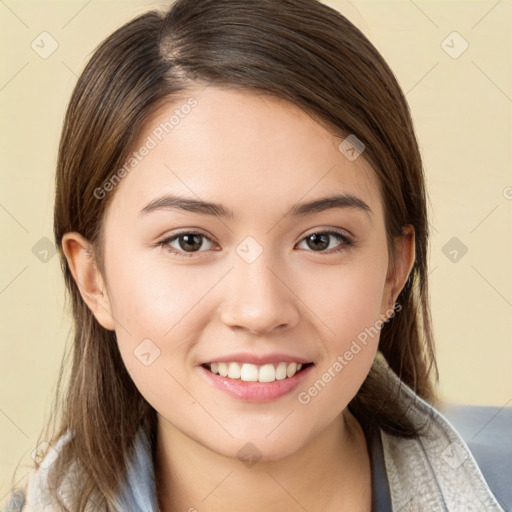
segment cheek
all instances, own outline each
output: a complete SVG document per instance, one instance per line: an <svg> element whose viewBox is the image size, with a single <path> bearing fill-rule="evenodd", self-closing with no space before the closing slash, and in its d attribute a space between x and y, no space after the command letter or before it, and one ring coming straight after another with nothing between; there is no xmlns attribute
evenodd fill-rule
<svg viewBox="0 0 512 512"><path fill-rule="evenodd" d="M333 283L318 306L319 315L329 328L321 341L325 349L325 357L316 365L315 372L308 385L298 391L297 401L311 416L325 417L327 421L333 420L339 412L345 408L356 394L369 372L377 351L380 333L379 314L380 301L374 299L377 283L368 281L364 284L354 275L352 279L345 279L341 290Z"/></svg>
<svg viewBox="0 0 512 512"><path fill-rule="evenodd" d="M350 340L355 338L366 329L375 325L380 316L381 305L386 275L386 262L370 256L366 257L355 258L349 263L335 267L325 267L321 269L309 269L307 283L301 293L307 304L316 316L324 322L326 335L330 348L342 350Z"/></svg>
<svg viewBox="0 0 512 512"><path fill-rule="evenodd" d="M317 285L309 296L308 305L318 318L322 320L324 335L322 341L326 350L326 356L316 370L316 385L310 389L304 389L303 402L299 398L299 403L304 404L315 401L312 409L317 407L335 410L345 406L357 392L369 371L378 347L382 318L380 314L382 297L387 267L387 262L371 256L361 258L349 265L339 267L334 271L330 269L329 279L321 276L318 272L310 282L316 281Z"/></svg>
<svg viewBox="0 0 512 512"><path fill-rule="evenodd" d="M210 272L165 262L159 258L142 258L134 258L112 266L109 270L109 291L112 295L111 300L112 311L116 321L126 327L127 331L136 335L160 340L173 335L174 331L179 330L190 321L190 315L194 315L194 310L201 298L215 282L216 275Z"/></svg>
<svg viewBox="0 0 512 512"><path fill-rule="evenodd" d="M178 383L186 384L191 355L190 350L200 336L204 321L212 317L206 310L208 292L219 279L216 271L167 263L161 258L127 257L113 252L106 266L110 301L113 315L116 321L116 335L120 352L126 368L138 389L150 404L167 403L172 395L173 401L186 402L189 398Z"/></svg>

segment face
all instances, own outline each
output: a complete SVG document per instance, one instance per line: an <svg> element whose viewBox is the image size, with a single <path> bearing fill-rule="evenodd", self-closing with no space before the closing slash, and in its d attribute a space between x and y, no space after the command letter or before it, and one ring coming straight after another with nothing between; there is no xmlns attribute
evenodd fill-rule
<svg viewBox="0 0 512 512"><path fill-rule="evenodd" d="M247 441L254 444L265 459L276 459L290 454L322 432L346 407L365 379L378 347L378 328L392 312L389 301L410 270L411 255L400 277L390 275L382 203L374 173L361 156L351 161L338 147L341 141L295 106L282 100L247 92L234 92L212 86L192 92L182 102L164 106L148 123L136 144L137 162L117 186L104 220L104 275L109 316L96 315L102 325L115 330L124 363L138 389L166 424L218 453L234 458ZM339 195L337 201L306 205ZM172 130L165 124L174 115ZM180 205L175 197L190 201ZM199 203L216 203L217 208ZM346 197L358 198L348 204Z"/></svg>

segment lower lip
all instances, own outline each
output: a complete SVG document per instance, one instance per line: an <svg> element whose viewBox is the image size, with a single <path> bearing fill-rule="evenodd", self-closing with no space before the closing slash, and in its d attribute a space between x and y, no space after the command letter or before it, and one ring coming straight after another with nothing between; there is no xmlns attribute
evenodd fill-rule
<svg viewBox="0 0 512 512"><path fill-rule="evenodd" d="M247 382L240 379L232 379L215 374L201 366L198 367L200 372L213 384L230 395L238 399L254 402L266 402L274 400L286 395L298 387L308 375L313 365L311 365L296 373L293 377L266 383L254 382Z"/></svg>

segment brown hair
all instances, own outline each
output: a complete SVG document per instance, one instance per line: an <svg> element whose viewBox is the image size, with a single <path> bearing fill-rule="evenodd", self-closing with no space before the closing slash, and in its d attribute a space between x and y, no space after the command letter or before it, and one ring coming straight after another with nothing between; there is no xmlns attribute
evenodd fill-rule
<svg viewBox="0 0 512 512"><path fill-rule="evenodd" d="M225 87L261 92L293 102L341 138L354 133L366 146L363 156L376 172L385 210L386 233L391 262L394 256L394 242L406 224L414 226L416 259L408 281L398 297L401 311L382 327L379 348L400 379L428 401L434 398L430 375L433 369L437 378L427 286L427 257L428 237L427 204L422 163L408 105L392 71L365 35L340 13L314 0L177 0L165 14L154 11L140 15L114 32L98 47L77 82L64 121L57 163L54 232L67 288L71 297L74 326L71 372L64 395L60 390L67 362L63 358L53 416L59 427L51 427L43 438L52 443L69 430L74 434L51 467L52 484L57 487L75 461L83 468L83 476L77 483L73 511L83 511L88 500L94 499L97 510L117 510L114 497L126 475L126 467L138 429L144 429L155 446L156 413L137 390L122 361L114 332L102 328L82 299L62 251L61 240L66 232L76 231L92 242L99 269L103 269L101 229L105 210L115 191L100 200L95 193L124 164L145 122L162 104L182 98L190 86L210 83ZM393 397L385 396L377 374L372 370L349 407L362 422L401 436L417 435Z"/></svg>

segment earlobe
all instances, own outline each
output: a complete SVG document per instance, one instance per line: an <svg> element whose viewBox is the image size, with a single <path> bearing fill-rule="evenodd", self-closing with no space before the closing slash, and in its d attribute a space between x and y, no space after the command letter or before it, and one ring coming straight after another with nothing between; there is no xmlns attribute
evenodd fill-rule
<svg viewBox="0 0 512 512"><path fill-rule="evenodd" d="M106 289L103 277L99 270L92 254L92 248L90 242L77 232L67 232L62 239L62 248L74 280L78 287L83 300L92 312L97 320L105 329L114 330L115 326L111 311L111 304Z"/></svg>

